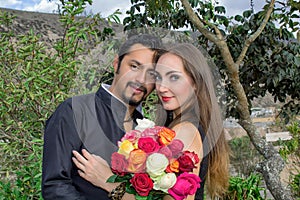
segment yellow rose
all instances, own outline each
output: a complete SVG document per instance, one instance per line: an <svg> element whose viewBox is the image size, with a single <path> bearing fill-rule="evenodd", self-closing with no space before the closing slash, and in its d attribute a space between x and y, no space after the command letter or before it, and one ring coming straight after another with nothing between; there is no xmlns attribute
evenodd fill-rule
<svg viewBox="0 0 300 200"><path fill-rule="evenodd" d="M125 140L123 141L119 144L119 148L118 153L119 153L123 155L127 158L128 158L131 151L135 149L132 143L129 140Z"/></svg>

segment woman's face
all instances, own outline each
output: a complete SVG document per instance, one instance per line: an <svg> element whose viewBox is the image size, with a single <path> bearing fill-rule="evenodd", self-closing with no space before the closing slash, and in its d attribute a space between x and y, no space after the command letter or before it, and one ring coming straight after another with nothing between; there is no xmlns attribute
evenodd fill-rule
<svg viewBox="0 0 300 200"><path fill-rule="evenodd" d="M158 72L156 83L156 87L157 93L160 99L165 110L173 110L176 114L180 114L180 108L187 106L189 102L195 94L194 91L194 84L191 77L185 71L183 63L180 57L170 53L165 53L167 54L162 55L157 62L156 68L157 74Z"/></svg>

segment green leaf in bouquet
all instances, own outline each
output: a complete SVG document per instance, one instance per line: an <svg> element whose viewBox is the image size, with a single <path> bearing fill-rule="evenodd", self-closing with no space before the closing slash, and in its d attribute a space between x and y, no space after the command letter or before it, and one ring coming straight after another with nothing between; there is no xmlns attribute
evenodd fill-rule
<svg viewBox="0 0 300 200"><path fill-rule="evenodd" d="M123 176L117 175L115 174L111 176L107 179L107 182L111 183L120 182L124 182L129 180L133 177L131 176L133 175L127 174Z"/></svg>
<svg viewBox="0 0 300 200"><path fill-rule="evenodd" d="M136 190L132 187L130 183L126 183L126 193L133 194L137 194Z"/></svg>
<svg viewBox="0 0 300 200"><path fill-rule="evenodd" d="M147 196L145 196L135 195L136 200L152 200L147 198L149 197Z"/></svg>
<svg viewBox="0 0 300 200"><path fill-rule="evenodd" d="M115 175L115 174L111 176L107 179L106 183L107 182L109 183L113 183L118 182L116 180L118 176L119 175Z"/></svg>

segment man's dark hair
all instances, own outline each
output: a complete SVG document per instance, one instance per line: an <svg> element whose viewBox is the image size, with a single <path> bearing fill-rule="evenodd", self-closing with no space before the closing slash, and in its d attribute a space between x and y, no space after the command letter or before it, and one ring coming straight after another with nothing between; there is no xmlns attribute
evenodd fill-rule
<svg viewBox="0 0 300 200"><path fill-rule="evenodd" d="M129 51L132 46L136 44L140 44L146 47L147 47L153 51L155 51L161 48L162 47L162 43L161 39L153 35L147 34L142 34L138 35L135 35L127 39L121 46L118 53L119 62L118 63L118 67L116 73L118 73L123 59L130 51Z"/></svg>

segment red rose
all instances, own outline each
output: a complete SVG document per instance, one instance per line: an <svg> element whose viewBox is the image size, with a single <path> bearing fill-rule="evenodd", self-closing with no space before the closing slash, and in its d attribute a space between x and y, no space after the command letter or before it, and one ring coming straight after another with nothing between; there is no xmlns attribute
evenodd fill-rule
<svg viewBox="0 0 300 200"><path fill-rule="evenodd" d="M181 153L183 149L184 145L182 141L178 139L174 139L168 146L169 148L172 152L172 156L175 157L179 155L179 153Z"/></svg>
<svg viewBox="0 0 300 200"><path fill-rule="evenodd" d="M127 173L127 169L128 163L124 155L120 154L116 152L114 152L111 157L111 166L112 172L121 176L123 176Z"/></svg>
<svg viewBox="0 0 300 200"><path fill-rule="evenodd" d="M194 162L193 161L188 155L184 154L182 155L177 159L179 163L179 171L182 172L192 172L193 168L195 168Z"/></svg>
<svg viewBox="0 0 300 200"><path fill-rule="evenodd" d="M149 192L151 191L153 187L153 183L151 179L147 174L143 173L135 173L131 180L130 181L137 192L140 196L148 196Z"/></svg>
<svg viewBox="0 0 300 200"><path fill-rule="evenodd" d="M188 151L184 151L183 153L191 158L194 164L197 165L195 164L199 163L200 160L199 159L198 155L196 153Z"/></svg>
<svg viewBox="0 0 300 200"><path fill-rule="evenodd" d="M168 190L168 193L176 200L181 200L185 199L188 195L192 195L196 193L197 188L200 188L200 184L201 180L198 176L194 174L190 174L186 172L184 172L184 173L178 176L177 179L177 180L174 186Z"/></svg>
<svg viewBox="0 0 300 200"><path fill-rule="evenodd" d="M153 138L149 137L144 137L146 138L140 138L138 141L138 148L142 150L147 153L150 153L155 152L159 149L159 145L158 142L156 142Z"/></svg>

